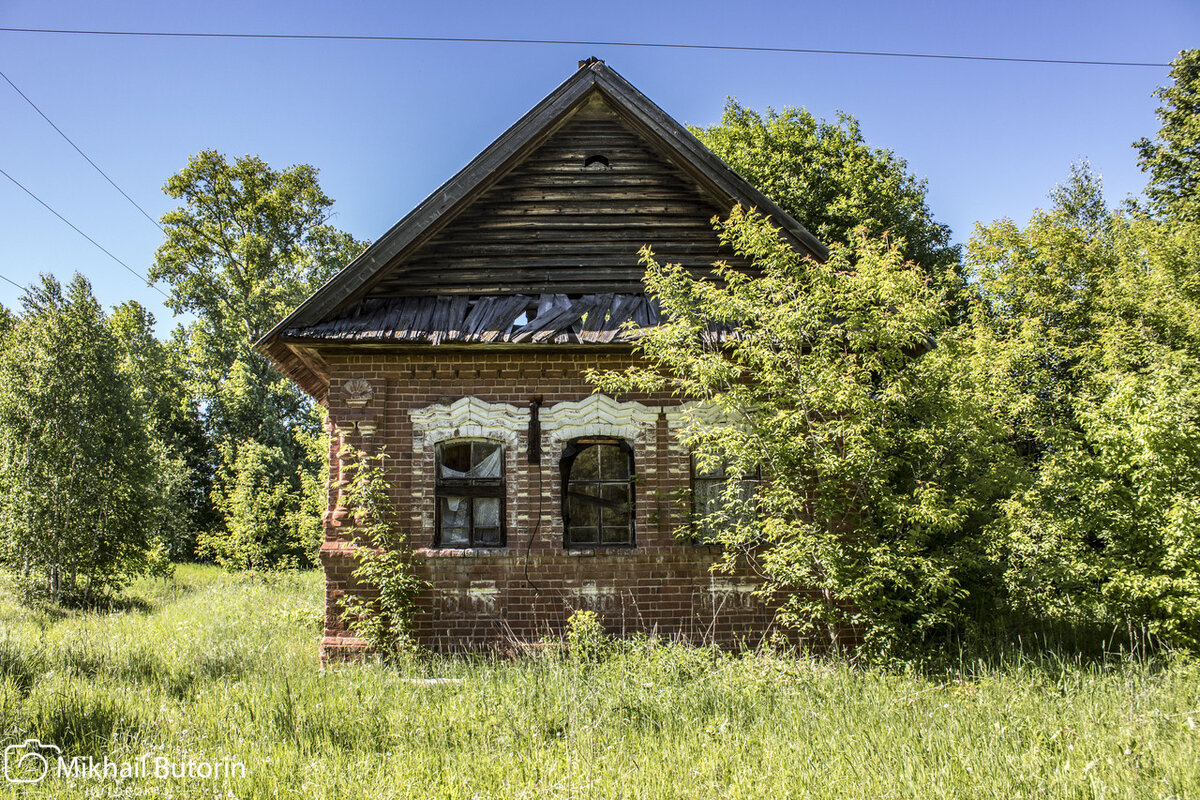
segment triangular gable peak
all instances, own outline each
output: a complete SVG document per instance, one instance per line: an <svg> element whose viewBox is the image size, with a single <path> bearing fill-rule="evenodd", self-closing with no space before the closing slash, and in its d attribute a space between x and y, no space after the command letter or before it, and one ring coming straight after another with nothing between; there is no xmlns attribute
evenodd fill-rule
<svg viewBox="0 0 1200 800"><path fill-rule="evenodd" d="M317 342L409 341L428 344L613 342L618 324L600 325L598 316L611 323L619 310L641 324L656 321L656 309L642 297L640 248L650 244L659 260L703 271L719 258L737 264L734 254L719 247L710 220L739 204L767 213L799 251L824 259L826 249L804 228L734 172L686 130L601 61L591 60L463 169L277 325L255 346L319 400L325 391Z"/></svg>
<svg viewBox="0 0 1200 800"><path fill-rule="evenodd" d="M733 253L720 249L710 219L728 214L727 201L707 191L673 160L631 126L599 90L595 90L534 150L478 194L469 205L451 217L423 243L392 259L363 289L363 298L440 294L641 293L644 269L639 262L639 250L649 244L660 261L706 268L719 259L738 262Z"/></svg>

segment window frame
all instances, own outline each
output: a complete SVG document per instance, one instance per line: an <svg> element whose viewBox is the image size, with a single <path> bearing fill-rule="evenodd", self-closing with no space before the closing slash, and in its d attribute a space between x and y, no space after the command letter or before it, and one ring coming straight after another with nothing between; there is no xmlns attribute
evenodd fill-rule
<svg viewBox="0 0 1200 800"><path fill-rule="evenodd" d="M636 491L637 477L634 450L631 443L624 439L610 436L585 436L569 440L564 446L560 459L561 496L561 516L563 527L563 549L617 548L632 549L637 547L636 528ZM579 482L601 485L627 485L628 501L627 519L628 525L628 535L624 542L603 542L603 521L596 525L598 542L580 542L572 540L570 506L572 481L570 477L571 469L577 458L583 451L592 446L615 446L623 452L628 462L628 477L623 480L596 478L575 479Z"/></svg>
<svg viewBox="0 0 1200 800"><path fill-rule="evenodd" d="M690 500L689 517L690 538L693 544L702 545L716 545L721 544L710 530L698 527L698 521L702 516L698 508L699 495L696 484L701 483L715 487L721 487L720 492L731 480L728 471L728 463L721 463L718 478L710 474L698 475L696 453L689 453ZM748 484L752 487L752 491L756 493L762 482L762 471L760 467L753 472L734 479L744 487Z"/></svg>
<svg viewBox="0 0 1200 800"><path fill-rule="evenodd" d="M438 442L435 446L435 478L434 495L435 513L434 548L457 550L483 548L493 549L507 547L505 462L506 458L505 443L501 440L485 438L456 438ZM499 477L495 478L442 478L443 448L464 445L486 444L497 447L500 453ZM472 501L468 527L468 542L464 544L447 544L442 541L442 499L447 497L459 497L468 498ZM498 543L476 542L474 512L474 499L481 498L495 498L499 500Z"/></svg>

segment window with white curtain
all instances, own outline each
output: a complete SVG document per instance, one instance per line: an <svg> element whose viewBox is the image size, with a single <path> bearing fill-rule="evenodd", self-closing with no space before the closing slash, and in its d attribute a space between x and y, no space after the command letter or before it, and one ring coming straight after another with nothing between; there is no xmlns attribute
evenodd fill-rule
<svg viewBox="0 0 1200 800"><path fill-rule="evenodd" d="M437 476L436 485L437 523L436 546L445 548L499 547L505 545L504 514L503 448L501 443L487 440L441 442L437 449Z"/></svg>

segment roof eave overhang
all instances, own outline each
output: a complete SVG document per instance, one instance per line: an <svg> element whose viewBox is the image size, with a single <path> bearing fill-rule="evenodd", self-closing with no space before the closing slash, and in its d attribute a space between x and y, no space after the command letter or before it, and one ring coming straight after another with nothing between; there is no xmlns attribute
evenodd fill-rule
<svg viewBox="0 0 1200 800"><path fill-rule="evenodd" d="M280 358L296 352L281 335L288 329L315 324L341 306L358 298L384 269L406 250L420 245L562 125L595 90L603 93L615 111L644 135L662 144L666 155L730 207L739 204L755 208L771 217L798 250L823 261L829 253L814 235L724 163L687 130L602 61L592 61L585 64L502 134L499 138L290 313L255 343L254 349L283 367ZM312 387L326 389L327 379L308 366L297 366L283 371L316 398Z"/></svg>
<svg viewBox="0 0 1200 800"><path fill-rule="evenodd" d="M490 183L487 179L517 160L549 133L551 128L585 98L595 81L591 70L580 69L541 102L528 112L486 149L398 222L372 245L331 278L259 340L256 349L287 329L317 322L319 315L333 309L348 299L406 248L427 236L435 221L448 219L457 207L463 207Z"/></svg>
<svg viewBox="0 0 1200 800"><path fill-rule="evenodd" d="M288 336L277 340L282 345L291 345L319 349L327 353L346 353L363 350L395 352L425 352L503 351L532 353L559 352L564 350L594 352L627 352L632 350L635 343L630 341L617 341L606 343L593 343L573 341L568 343L492 342L460 342L433 344L425 342L331 340L322 340Z"/></svg>

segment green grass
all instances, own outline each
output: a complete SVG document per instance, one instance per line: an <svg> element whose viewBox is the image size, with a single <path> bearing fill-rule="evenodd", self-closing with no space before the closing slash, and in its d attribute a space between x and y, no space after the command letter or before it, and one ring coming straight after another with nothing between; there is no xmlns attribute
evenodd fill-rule
<svg viewBox="0 0 1200 800"><path fill-rule="evenodd" d="M599 664L574 662L553 651L520 660L427 658L396 669L361 663L319 672L316 655L321 609L321 575L308 572L267 582L188 565L172 583L146 581L131 588L131 612L54 614L22 608L0 592L0 729L6 746L33 737L75 754L126 762L147 753L176 761L233 759L245 763L245 775L227 781L198 779L111 781L51 778L23 787L0 782L0 797L479 798L611 797L684 798L1200 798L1200 663L1183 657L1086 663L1048 656L1016 657L998 665L969 664L942 676L856 668L842 662L765 655L735 656L643 642L621 647Z"/></svg>

